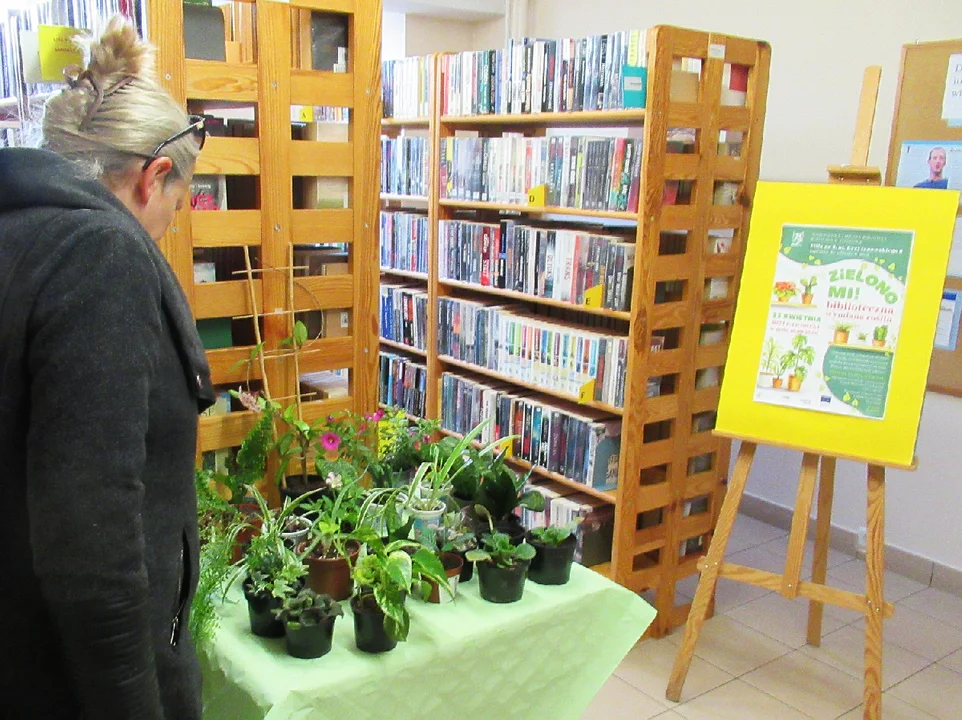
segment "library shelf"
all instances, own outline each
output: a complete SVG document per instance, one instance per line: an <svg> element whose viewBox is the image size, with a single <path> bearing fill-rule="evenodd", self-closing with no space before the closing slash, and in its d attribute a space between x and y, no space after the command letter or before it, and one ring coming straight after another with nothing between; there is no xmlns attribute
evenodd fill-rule
<svg viewBox="0 0 962 720"><path fill-rule="evenodd" d="M403 344L395 341L389 340L381 336L379 340L382 345L395 349L403 351L423 357L427 357L427 352L424 350Z"/></svg>
<svg viewBox="0 0 962 720"><path fill-rule="evenodd" d="M415 271L410 271L397 269L386 267L380 267L381 274L401 277L424 282L428 282L428 274Z"/></svg>
<svg viewBox="0 0 962 720"><path fill-rule="evenodd" d="M597 315L626 321L630 321L630 312L613 310L605 308L590 307L521 292L485 286L473 283L443 278L439 280L439 285L451 288L458 288L480 293L500 296L569 310L589 313Z"/></svg>
<svg viewBox="0 0 962 720"><path fill-rule="evenodd" d="M406 195L386 193L380 193L380 200L383 202L397 202L426 203L430 200L427 196L415 195Z"/></svg>
<svg viewBox="0 0 962 720"><path fill-rule="evenodd" d="M636 125L644 122L646 114L645 109L621 109L617 110L544 112L525 114L498 114L455 116L441 116L440 120L442 124L462 126L483 125L582 125L586 126L613 125L617 126Z"/></svg>
<svg viewBox="0 0 962 720"><path fill-rule="evenodd" d="M568 215L586 218L594 218L613 219L637 222L639 213L624 211L592 210L566 207L487 202L446 199L440 199L439 206L455 209L474 210L486 210L506 212L514 212L522 214L539 214Z"/></svg>
<svg viewBox="0 0 962 720"><path fill-rule="evenodd" d="M441 363L455 367L536 391L543 394L574 404L599 410L614 415L620 416L624 414L623 409L604 403L593 401L585 403L580 403L577 396L560 391L551 389L504 374L470 363L464 362L447 355L441 355L437 358Z"/></svg>
<svg viewBox="0 0 962 720"><path fill-rule="evenodd" d="M382 118L381 123L382 127L422 127L426 128L429 126L431 118L429 117L417 117L415 118Z"/></svg>
<svg viewBox="0 0 962 720"><path fill-rule="evenodd" d="M546 469L541 466L532 464L520 458L509 456L505 461L523 471L529 471L543 478L548 479L613 504L615 500L614 491L598 490L582 483ZM462 434L440 427L439 433L453 437L462 438ZM474 445L479 448L483 447L481 443L475 442Z"/></svg>

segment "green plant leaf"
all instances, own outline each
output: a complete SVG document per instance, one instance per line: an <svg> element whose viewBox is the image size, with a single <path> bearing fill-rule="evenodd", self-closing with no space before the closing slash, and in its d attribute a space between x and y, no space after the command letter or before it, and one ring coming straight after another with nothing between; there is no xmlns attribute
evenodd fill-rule
<svg viewBox="0 0 962 720"><path fill-rule="evenodd" d="M398 586L405 589L409 589L412 583L413 575L412 557L402 550L398 550L389 554L385 566L386 571L392 581Z"/></svg>
<svg viewBox="0 0 962 720"><path fill-rule="evenodd" d="M301 321L299 320L295 322L293 330L293 338L296 346L299 347L305 343L308 337L308 333L306 325Z"/></svg>

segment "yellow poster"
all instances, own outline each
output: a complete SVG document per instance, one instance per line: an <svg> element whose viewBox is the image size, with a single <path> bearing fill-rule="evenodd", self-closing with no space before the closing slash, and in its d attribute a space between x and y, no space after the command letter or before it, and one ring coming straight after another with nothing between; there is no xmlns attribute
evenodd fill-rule
<svg viewBox="0 0 962 720"><path fill-rule="evenodd" d="M84 30L71 27L44 25L39 25L38 38L41 76L43 82L64 82L63 70L72 65L83 66L83 51L75 44L74 40L77 35L84 34Z"/></svg>
<svg viewBox="0 0 962 720"><path fill-rule="evenodd" d="M957 192L819 184L759 183L754 201L744 269L715 429L721 435L896 467L911 467L959 196Z"/></svg>

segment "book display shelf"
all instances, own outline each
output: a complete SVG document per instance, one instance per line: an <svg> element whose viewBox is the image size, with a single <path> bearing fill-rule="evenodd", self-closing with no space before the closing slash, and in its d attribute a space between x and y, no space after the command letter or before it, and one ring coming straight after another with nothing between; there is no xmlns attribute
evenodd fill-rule
<svg viewBox="0 0 962 720"><path fill-rule="evenodd" d="M212 349L203 330L214 384L224 389L250 382L253 387L269 388L272 398L288 406L297 399L304 419L310 421L341 410L372 412L377 404L377 333L376 297L378 134L381 98L379 60L381 2L373 0L309 0L232 2L214 9L223 13L224 43L213 42L225 60L195 59L200 53L185 49L184 3L150 0L145 9L148 38L157 46L160 82L192 112L226 117L223 124L244 129L210 135L199 159L194 179L227 177L226 201L180 211L161 245L185 290L199 324L212 320L229 333L223 347ZM201 418L198 454L238 446L255 420L251 412L235 407L233 411ZM234 264L202 277L203 259L223 249L233 250ZM296 357L282 343L291 336L295 319L306 322L310 338ZM328 27L341 28L341 39L324 41ZM329 377L313 386L308 379L326 375L344 386L332 389ZM263 341L261 357L249 363L252 349ZM331 197L329 187L343 187Z"/></svg>
<svg viewBox="0 0 962 720"><path fill-rule="evenodd" d="M440 419L445 434L465 432L470 421L493 417L488 440L517 433L509 462L547 484L614 508L610 561L594 568L634 591L652 591L659 616L649 632L659 637L685 621L690 606L676 601L676 583L694 573L709 543L724 494L730 445L712 434L759 165L771 50L765 42L659 25L641 36L640 64L647 67L647 106L626 109L610 93L621 87L624 36L609 36L598 56L588 39L588 68L601 57L602 80L591 89L591 102L566 103L570 111L537 111L564 106L570 83L555 64L579 57L570 40L524 42L501 51L434 56L432 64L432 101L428 118L382 120L382 137L393 137L413 126L430 135L426 278L382 274L382 296L395 284L423 294L419 319L414 301L399 317L425 331L418 351L382 341L382 384L412 390L428 417ZM418 370L399 377L384 356L406 356ZM575 456L566 447L577 440Z"/></svg>

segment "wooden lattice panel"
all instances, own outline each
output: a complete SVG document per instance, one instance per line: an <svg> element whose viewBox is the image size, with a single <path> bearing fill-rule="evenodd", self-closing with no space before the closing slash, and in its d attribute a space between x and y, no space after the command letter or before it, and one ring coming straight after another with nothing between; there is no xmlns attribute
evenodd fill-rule
<svg viewBox="0 0 962 720"><path fill-rule="evenodd" d="M612 564L612 577L634 590L654 590L659 617L651 633L660 636L684 621L689 607L675 604L675 583L693 573L704 550L684 554L679 548L690 538L699 536L707 549L723 496L729 461L729 444L714 438L708 428L695 433L695 423L718 406L718 385L696 386L700 379L715 371L720 384L747 235L747 223L758 172L768 78L770 50L766 43L727 36L658 26L648 33L649 90L643 161L643 180L631 323L634 352L630 353ZM673 68L682 57L701 61L696 101L671 102ZM724 63L747 67L748 83L745 107L721 106ZM668 152L669 128L695 128L697 145L692 155ZM690 205L665 205L663 197L667 180L692 182ZM714 255L708 253L709 230L734 230L729 253ZM739 156L718 154L720 130L744 133ZM647 379L660 376L673 377L673 392L660 398L646 399ZM661 254L663 231L687 232L684 253ZM730 206L715 205L715 189L718 182L738 183L737 204ZM728 329L722 342L702 345L702 326L724 322ZM727 297L715 300L705 299L705 283L713 278L727 279ZM657 352L650 352L653 332L675 333L678 346ZM686 502L706 498L707 511L685 516ZM650 521L651 513L660 513L660 522L643 526L642 514ZM669 282L678 291L666 299L660 291Z"/></svg>
<svg viewBox="0 0 962 720"><path fill-rule="evenodd" d="M149 38L157 45L161 81L177 100L194 108L214 110L233 103L254 107L257 137L210 137L198 161L197 174L256 177L257 208L199 212L181 210L161 245L184 288L197 318L263 319L266 379L258 363L238 369L237 362L248 357L251 347L234 347L208 351L214 384L236 386L248 379L269 381L272 395L287 405L299 390L293 361L280 355L281 341L292 333L293 312L343 310L350 312L351 326L349 336L322 338L306 349L300 361L299 372L346 368L350 371L350 397L304 402L304 419L315 419L340 410L373 411L377 402L377 203L380 103L380 38L381 4L378 0L311 0L235 2L225 9L227 40L238 44L240 63L185 59L182 3L152 0L147 5ZM348 69L343 73L311 70L311 11L345 14L348 25ZM194 285L193 249L243 247L258 254L259 263L250 286L242 273L232 280ZM348 108L350 116L347 142L320 142L291 139L291 105ZM342 243L348 245L348 274L297 278L292 292L290 285L291 245ZM343 209L295 209L292 185L293 176L347 178L350 207ZM238 445L254 421L250 412L201 418L197 452Z"/></svg>

